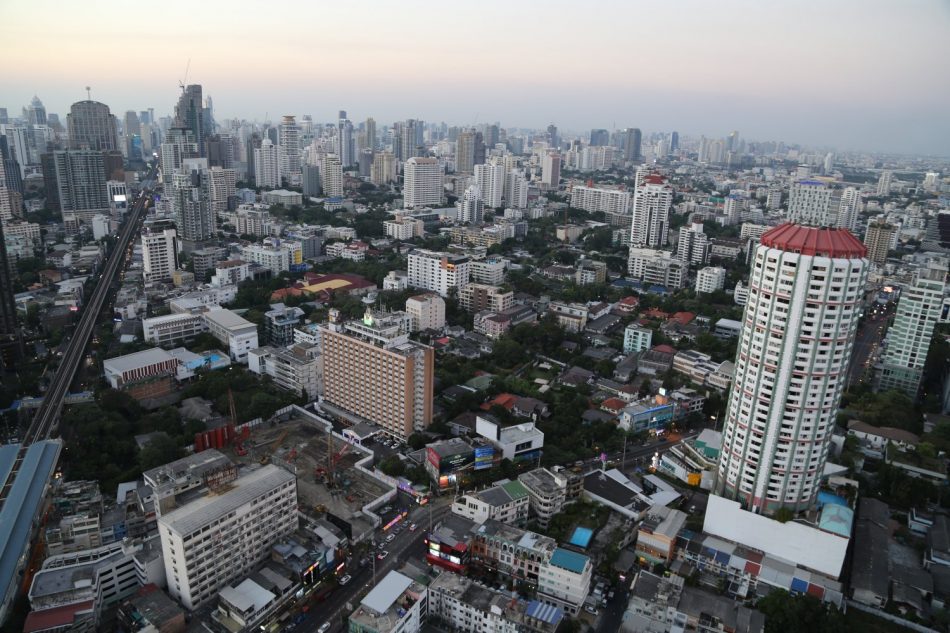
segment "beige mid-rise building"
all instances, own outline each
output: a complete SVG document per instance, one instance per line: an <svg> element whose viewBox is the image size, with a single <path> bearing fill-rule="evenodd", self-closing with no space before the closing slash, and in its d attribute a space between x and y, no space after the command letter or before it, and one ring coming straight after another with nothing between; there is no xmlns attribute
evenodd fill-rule
<svg viewBox="0 0 950 633"><path fill-rule="evenodd" d="M872 262L879 265L883 265L885 263L896 228L892 225L885 223L873 223L868 226L866 233L864 242L867 248L868 253L867 257Z"/></svg>

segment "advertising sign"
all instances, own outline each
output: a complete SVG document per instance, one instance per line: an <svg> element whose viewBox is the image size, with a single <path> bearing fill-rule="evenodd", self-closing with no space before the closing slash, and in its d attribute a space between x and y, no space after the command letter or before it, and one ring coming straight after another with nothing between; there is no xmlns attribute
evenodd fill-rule
<svg viewBox="0 0 950 633"><path fill-rule="evenodd" d="M474 455L474 470L482 470L491 468L493 464L494 454L494 447L489 446L475 448Z"/></svg>

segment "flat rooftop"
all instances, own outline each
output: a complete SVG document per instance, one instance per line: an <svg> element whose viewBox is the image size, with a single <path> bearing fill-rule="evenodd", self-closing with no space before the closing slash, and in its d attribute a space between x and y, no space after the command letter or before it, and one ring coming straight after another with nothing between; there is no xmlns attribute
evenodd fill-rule
<svg viewBox="0 0 950 633"><path fill-rule="evenodd" d="M105 370L115 373L120 373L147 366L169 361L173 361L177 358L161 348L156 347L151 349L145 350L122 356L106 359L103 364Z"/></svg>

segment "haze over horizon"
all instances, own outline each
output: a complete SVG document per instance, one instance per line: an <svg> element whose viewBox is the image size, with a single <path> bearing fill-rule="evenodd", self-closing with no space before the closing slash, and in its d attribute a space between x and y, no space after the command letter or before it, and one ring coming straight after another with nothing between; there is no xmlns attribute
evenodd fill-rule
<svg viewBox="0 0 950 633"><path fill-rule="evenodd" d="M541 5L488 0L475 11L458 5L409 2L316 6L277 1L263 14L260 3L165 3L160 16L130 22L127 4L111 0L97 3L95 10L43 0L9 0L0 30L0 51L20 62L8 66L0 105L15 115L36 93L50 111L64 117L71 103L86 98L85 86L116 115L154 107L157 116L170 114L190 60L187 83L200 83L214 102L216 118L277 119L283 114L311 114L315 121L331 121L342 108L357 122L370 115L382 124L411 117L459 124L499 121L503 126L541 128L554 121L562 130L626 127L720 137L737 128L743 138L882 152L950 155L950 84L939 60L950 60L950 3L916 0L894 5L881 0L799 1L780 5L727 0L713 4L694 0L666 4L600 1L583 5L556 0ZM36 16L55 16L39 28Z"/></svg>

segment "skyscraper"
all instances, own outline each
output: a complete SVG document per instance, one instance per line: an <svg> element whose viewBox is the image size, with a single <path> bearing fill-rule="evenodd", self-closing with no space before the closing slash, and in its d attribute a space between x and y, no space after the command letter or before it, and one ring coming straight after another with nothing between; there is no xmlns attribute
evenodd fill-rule
<svg viewBox="0 0 950 633"><path fill-rule="evenodd" d="M185 159L199 157L200 152L193 132L189 128L178 126L172 126L166 133L164 141L161 145L161 169L163 177L167 183L172 176L181 166Z"/></svg>
<svg viewBox="0 0 950 633"><path fill-rule="evenodd" d="M52 153L52 171L44 174L48 194L55 197L55 204L62 213L77 213L88 221L94 215L109 212L109 202L107 194L106 183L108 179L102 152L91 150L60 150Z"/></svg>
<svg viewBox="0 0 950 633"><path fill-rule="evenodd" d="M475 135L474 131L467 130L459 133L456 142L455 167L456 173L463 174L474 174L474 169L475 149L474 147Z"/></svg>
<svg viewBox="0 0 950 633"><path fill-rule="evenodd" d="M481 190L481 197L485 205L491 208L497 208L502 206L504 189L505 173L504 165L500 160L496 163L488 163L475 166L475 185Z"/></svg>
<svg viewBox="0 0 950 633"><path fill-rule="evenodd" d="M409 209L417 207L434 206L441 204L443 195L442 169L435 158L414 158L409 159L404 166L404 186L403 190L404 206Z"/></svg>
<svg viewBox="0 0 950 633"><path fill-rule="evenodd" d="M552 123L547 127L547 140L549 147L550 147L556 150L559 149L560 139L558 132L558 128Z"/></svg>
<svg viewBox="0 0 950 633"><path fill-rule="evenodd" d="M255 151L261 148L262 141L261 136L258 132L253 132L247 139L245 149L247 159L246 164L246 169L245 178L249 180L256 178L255 156Z"/></svg>
<svg viewBox="0 0 950 633"><path fill-rule="evenodd" d="M457 211L457 220L462 223L480 224L484 219L484 208L485 206L481 190L478 186L473 185L468 187L456 203Z"/></svg>
<svg viewBox="0 0 950 633"><path fill-rule="evenodd" d="M857 225L857 221L860 216L862 208L862 204L859 192L855 187L848 187L842 192L839 204L837 218L837 227L847 229L854 232Z"/></svg>
<svg viewBox="0 0 950 633"><path fill-rule="evenodd" d="M847 381L848 369L868 272L865 247L847 230L786 224L766 232L754 252L748 302L744 310L742 334L736 356L734 377L726 413L716 490L719 495L736 500L753 512L772 514L784 507L794 512L810 508L815 498L823 473L840 398Z"/></svg>
<svg viewBox="0 0 950 633"><path fill-rule="evenodd" d="M371 172L371 182L378 186L396 181L397 167L396 157L391 152L383 151L375 154Z"/></svg>
<svg viewBox="0 0 950 633"><path fill-rule="evenodd" d="M883 265L886 261L888 253L891 248L891 244L896 231L896 227L885 222L873 222L867 227L864 242L868 250L868 259L872 262L878 265Z"/></svg>
<svg viewBox="0 0 950 633"><path fill-rule="evenodd" d="M35 94L28 109L28 122L32 125L47 125L47 115L45 107L39 98Z"/></svg>
<svg viewBox="0 0 950 633"><path fill-rule="evenodd" d="M364 127L364 135L366 143L365 148L372 150L375 152L377 135L376 128L376 121L371 117L366 119Z"/></svg>
<svg viewBox="0 0 950 633"><path fill-rule="evenodd" d="M670 151L674 152L679 149L679 135L677 131L673 131L670 135Z"/></svg>
<svg viewBox="0 0 950 633"><path fill-rule="evenodd" d="M629 162L636 162L642 160L642 131L638 128L627 128L621 131L620 138L620 143L623 154L624 161Z"/></svg>
<svg viewBox="0 0 950 633"><path fill-rule="evenodd" d="M200 153L205 151L205 137L212 132L205 128L205 119L202 98L202 85L188 85L183 91L175 108L175 126L190 129Z"/></svg>
<svg viewBox="0 0 950 633"><path fill-rule="evenodd" d="M0 367L7 368L12 367L18 354L20 345L19 328L14 297L14 287L10 268L8 260L2 223L0 223Z"/></svg>
<svg viewBox="0 0 950 633"><path fill-rule="evenodd" d="M71 107L70 112L67 116L67 124L69 140L69 148L74 149L86 149L100 151L116 151L120 149L117 133L116 121L107 105L95 101L87 100L74 103Z"/></svg>
<svg viewBox="0 0 950 633"><path fill-rule="evenodd" d="M152 282L170 280L178 265L177 235L175 229L166 229L160 232L144 231L141 236L144 276L145 282Z"/></svg>
<svg viewBox="0 0 950 633"><path fill-rule="evenodd" d="M832 218L832 189L823 182L816 180L801 180L791 184L787 216L789 221L814 226L830 226Z"/></svg>
<svg viewBox="0 0 950 633"><path fill-rule="evenodd" d="M346 111L340 110L339 117L337 135L337 153L343 165L347 167L356 162L352 123L347 117Z"/></svg>
<svg viewBox="0 0 950 633"><path fill-rule="evenodd" d="M889 170L883 170L879 177L876 194L880 197L888 196L890 192L892 180L892 172Z"/></svg>
<svg viewBox="0 0 950 633"><path fill-rule="evenodd" d="M701 215L691 219L689 224L679 229L676 257L687 265L703 265L707 263L709 252L708 236L704 232L704 228Z"/></svg>
<svg viewBox="0 0 950 633"><path fill-rule="evenodd" d="M559 185L560 177L561 157L559 153L555 152L549 152L545 154L542 164L542 177L541 181L542 185L555 190Z"/></svg>
<svg viewBox="0 0 950 633"><path fill-rule="evenodd" d="M304 197L314 197L319 195L321 187L321 180L319 167L315 165L302 164L302 185Z"/></svg>
<svg viewBox="0 0 950 633"><path fill-rule="evenodd" d="M282 155L281 172L282 176L292 180L295 177L299 177L301 170L301 153L299 139L299 129L296 123L295 117L290 115L285 115L282 118L279 128L279 144L282 150Z"/></svg>
<svg viewBox="0 0 950 633"><path fill-rule="evenodd" d="M592 129L590 133L590 146L607 146L609 143L609 132L605 129Z"/></svg>
<svg viewBox="0 0 950 633"><path fill-rule="evenodd" d="M260 148L254 150L255 183L259 187L268 187L275 188L281 186L282 169L281 146L273 144L269 138L261 141Z"/></svg>
<svg viewBox="0 0 950 633"><path fill-rule="evenodd" d="M187 243L188 251L196 243L213 237L216 224L211 201L211 182L206 159L185 159L180 169L172 176L170 189L166 184L166 195L169 199L171 209L174 214L178 236Z"/></svg>
<svg viewBox="0 0 950 633"><path fill-rule="evenodd" d="M328 197L335 197L339 198L343 196L343 165L339 156L332 154L327 154L323 159L321 173L323 193Z"/></svg>
<svg viewBox="0 0 950 633"><path fill-rule="evenodd" d="M673 199L673 190L661 176L654 174L644 175L643 184L637 188L634 194L630 245L637 247L661 248L668 243L669 222L669 215Z"/></svg>
<svg viewBox="0 0 950 633"><path fill-rule="evenodd" d="M876 369L875 388L880 391L896 389L913 398L917 397L929 348L932 341L935 325L940 317L946 289L946 268L925 268L918 272L913 284L903 289L897 307L896 315L892 326L888 332L887 343L879 365Z"/></svg>

